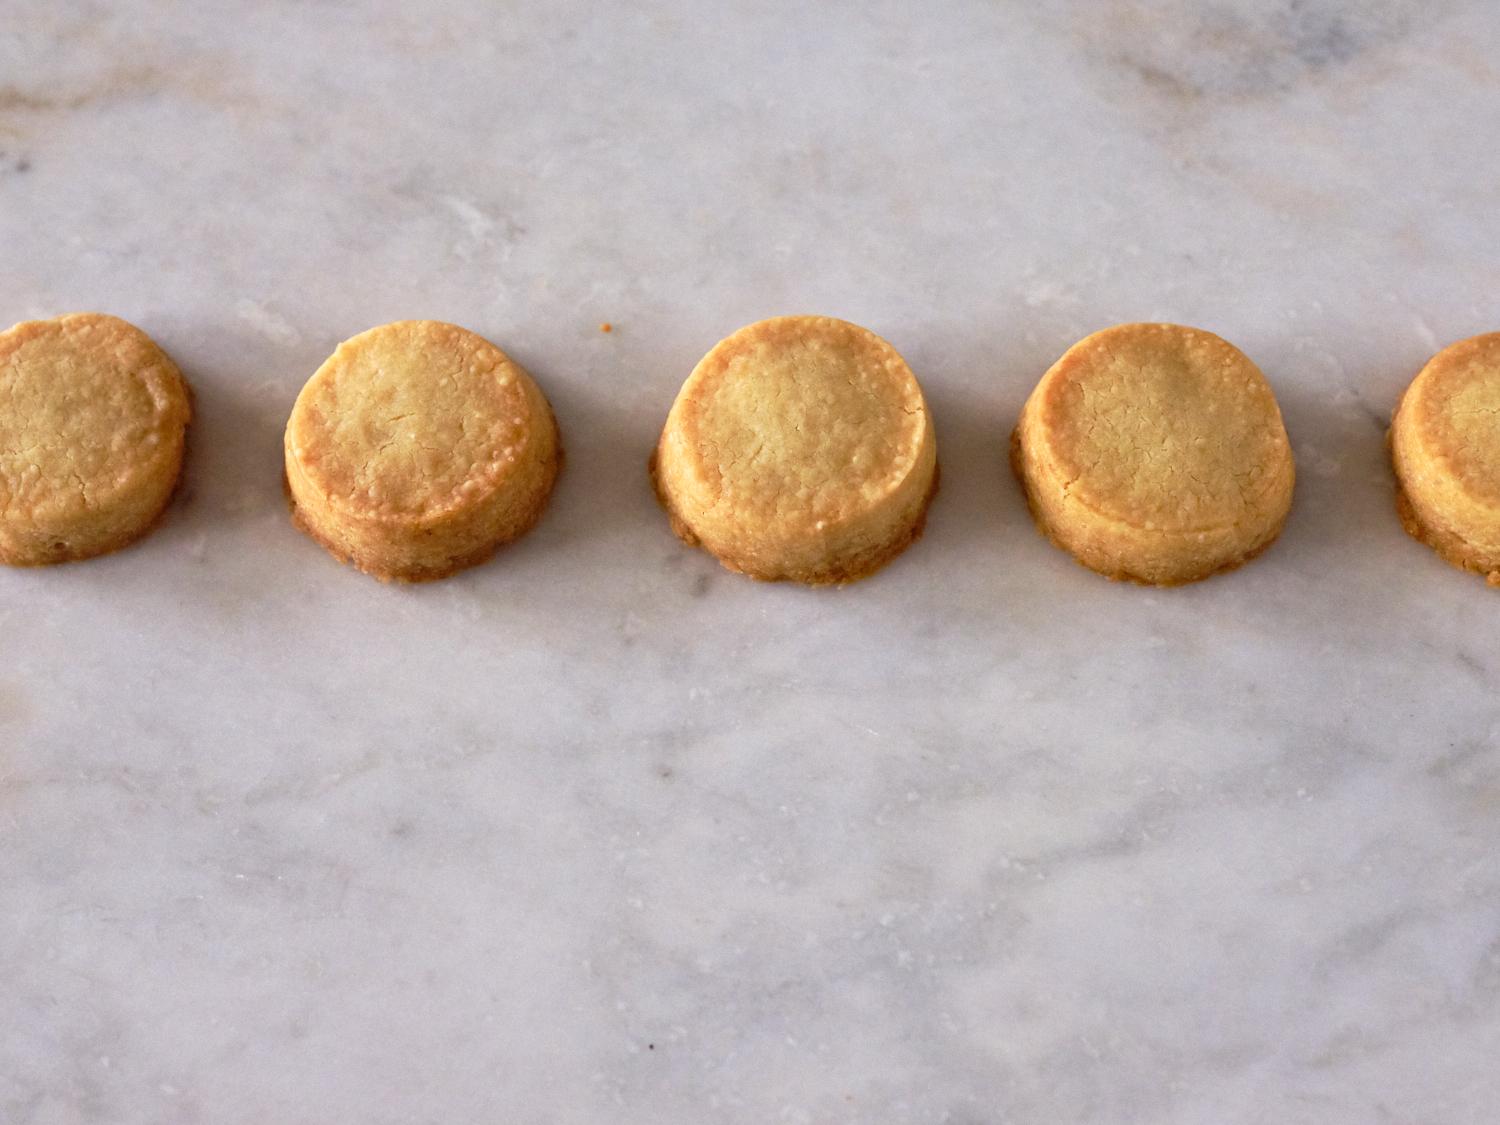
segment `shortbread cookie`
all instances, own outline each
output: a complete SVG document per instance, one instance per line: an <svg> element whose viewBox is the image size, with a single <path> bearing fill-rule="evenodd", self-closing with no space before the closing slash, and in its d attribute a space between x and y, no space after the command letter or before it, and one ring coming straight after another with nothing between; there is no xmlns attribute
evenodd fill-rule
<svg viewBox="0 0 1500 1125"><path fill-rule="evenodd" d="M32 566L93 557L126 546L149 530L167 504L180 475L191 408L190 391L174 363L145 333L119 318L95 313L76 313L49 320L23 322L0 334L0 562L15 566Z"/></svg>
<svg viewBox="0 0 1500 1125"><path fill-rule="evenodd" d="M1291 503L1294 481L1293 457L1275 397L1258 368L1231 344L1208 332L1170 324L1125 324L1094 333L1073 346L1048 370L1027 401L1012 440L1012 462L1040 531L1084 565L1110 578L1156 585L1185 584L1238 566L1266 548L1280 532Z"/></svg>
<svg viewBox="0 0 1500 1125"><path fill-rule="evenodd" d="M789 579L812 585L848 583L866 576L894 558L920 534L937 481L936 437L922 391L904 360L887 342L866 329L831 317L787 316L754 323L721 341L699 362L676 398L652 460L652 478L675 531L686 543L702 546L729 568L763 580Z"/></svg>
<svg viewBox="0 0 1500 1125"><path fill-rule="evenodd" d="M1397 484L1397 507L1405 529L1454 565L1486 576L1491 585L1500 585L1500 332L1467 339L1443 349L1426 364L1406 390L1394 415L1389 437Z"/></svg>
<svg viewBox="0 0 1500 1125"><path fill-rule="evenodd" d="M478 563L532 527L543 510L559 470L561 452L556 424L548 403L529 375L494 345L466 329L433 321L402 321L373 328L342 343L301 390L285 434L285 475L295 523L337 557L378 578L414 582L441 578Z"/></svg>

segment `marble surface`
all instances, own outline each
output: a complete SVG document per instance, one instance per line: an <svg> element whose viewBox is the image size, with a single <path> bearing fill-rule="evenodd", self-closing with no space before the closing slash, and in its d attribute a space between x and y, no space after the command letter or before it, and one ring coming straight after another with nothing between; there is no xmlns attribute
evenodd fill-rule
<svg viewBox="0 0 1500 1125"><path fill-rule="evenodd" d="M1480 1123L1500 1112L1500 596L1405 537L1395 520L1381 434L1397 393L1437 345L1500 326L1500 10L1489 0L1223 0L657 5L19 0L0 23L0 319L100 309L137 321L180 361L199 397L186 487L156 535L109 559L0 577L0 1122L81 1123L833 1122ZM649 492L644 460L678 384L713 341L750 319L795 310L844 316L888 336L925 381L938 429L945 479L924 540L877 578L839 592L753 585L674 541ZM1078 335L1123 319L1170 319L1218 330L1257 359L1279 391L1301 470L1296 505L1281 543L1243 572L1172 592L1112 585L1081 570L1035 535L1003 459L1008 430L1034 379ZM390 318L448 318L493 337L530 368L556 404L570 460L544 523L491 565L423 589L386 588L338 566L288 525L278 482L280 431L298 387L340 339Z"/></svg>

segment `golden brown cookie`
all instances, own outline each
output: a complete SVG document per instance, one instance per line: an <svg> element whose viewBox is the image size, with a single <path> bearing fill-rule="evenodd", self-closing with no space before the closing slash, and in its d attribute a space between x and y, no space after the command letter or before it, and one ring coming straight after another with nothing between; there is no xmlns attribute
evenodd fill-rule
<svg viewBox="0 0 1500 1125"><path fill-rule="evenodd" d="M1500 332L1470 338L1443 349L1423 367L1400 399L1390 430L1391 453L1398 484L1396 505L1405 529L1455 566L1487 576L1488 583L1500 586Z"/></svg>
<svg viewBox="0 0 1500 1125"><path fill-rule="evenodd" d="M654 486L676 532L689 545L701 545L730 569L764 580L789 579L812 585L848 583L867 576L895 557L919 535L937 482L936 438L922 391L904 359L884 340L862 327L828 317L786 316L754 323L721 341L700 361L676 397L651 463Z"/></svg>
<svg viewBox="0 0 1500 1125"><path fill-rule="evenodd" d="M458 326L430 321L402 321L373 328L345 341L308 381L296 400L285 434L285 473L295 523L337 557L380 579L407 581L438 579L485 560L499 547L531 529L544 508L561 464L558 429L547 401L528 374L495 345Z"/></svg>
<svg viewBox="0 0 1500 1125"><path fill-rule="evenodd" d="M1170 324L1125 324L1094 333L1071 347L1048 371L1028 399L1012 439L1012 462L1040 531L1084 565L1110 578L1157 585L1184 584L1236 567L1266 548L1278 535L1290 507L1295 476L1291 450L1274 395L1258 368L1236 348L1209 332Z"/></svg>
<svg viewBox="0 0 1500 1125"><path fill-rule="evenodd" d="M95 313L76 313L49 320L23 322L0 334L0 562L15 566L33 566L92 557L123 547L148 531L169 501L182 467L186 429L191 415L190 391L175 365L145 333L119 318Z"/></svg>

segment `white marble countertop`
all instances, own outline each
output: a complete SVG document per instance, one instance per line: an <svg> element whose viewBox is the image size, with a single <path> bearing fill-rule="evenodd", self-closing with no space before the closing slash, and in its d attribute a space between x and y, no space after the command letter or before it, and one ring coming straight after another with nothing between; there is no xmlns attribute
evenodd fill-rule
<svg viewBox="0 0 1500 1125"><path fill-rule="evenodd" d="M9 1125L639 1122L1491 1123L1500 1108L1500 593L1442 563L1398 528L1381 434L1397 393L1436 346L1500 324L1500 10L1489 0L1134 0L905 4L276 3L20 2L0 26L0 320L98 308L138 322L177 358L198 392L186 488L156 535L109 559L0 577L0 1120ZM852 318L890 338L922 377L937 419L944 483L924 539L878 578L839 592L755 585L677 544L652 500L644 461L678 384L715 339L758 317L800 310ZM1217 330L1256 358L1279 392L1301 468L1297 501L1282 542L1242 572L1176 591L1115 586L1085 572L1034 534L1003 455L1019 403L1048 363L1085 331L1126 319L1169 319ZM279 487L280 430L298 387L342 337L403 316L450 319L492 337L531 369L556 405L570 460L544 523L492 564L427 588L387 588L336 565L288 524Z"/></svg>

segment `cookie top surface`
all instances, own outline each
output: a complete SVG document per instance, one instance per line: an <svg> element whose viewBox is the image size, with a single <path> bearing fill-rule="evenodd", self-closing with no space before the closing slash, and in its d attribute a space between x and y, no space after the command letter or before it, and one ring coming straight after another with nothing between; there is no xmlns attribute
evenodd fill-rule
<svg viewBox="0 0 1500 1125"><path fill-rule="evenodd" d="M899 485L915 465L928 423L922 392L906 363L888 343L870 331L838 319L814 316L787 316L754 323L721 340L699 363L678 395L667 429L682 454L680 468L716 508L723 505L759 523L796 522L805 519L835 520L855 514Z"/></svg>
<svg viewBox="0 0 1500 1125"><path fill-rule="evenodd" d="M343 342L305 385L297 399L286 432L286 449L305 479L336 507L353 515L400 519L440 515L490 493L511 475L527 446L534 414L526 389L530 377L495 345L461 327L433 321L401 321L372 328Z"/></svg>
<svg viewBox="0 0 1500 1125"><path fill-rule="evenodd" d="M1169 324L1124 324L1092 334L1070 348L1045 376L1040 389L1039 419L1054 474L1062 479L1071 497L1103 515L1143 529L1189 532L1231 527L1260 508L1290 462L1290 449L1274 395L1259 370L1242 352L1210 332Z"/></svg>
<svg viewBox="0 0 1500 1125"><path fill-rule="evenodd" d="M176 471L191 410L188 390L174 364L146 334L120 318L96 313L75 313L49 320L23 322L0 334L0 508L8 520L98 510L143 478Z"/></svg>
<svg viewBox="0 0 1500 1125"><path fill-rule="evenodd" d="M1401 410L1433 468L1452 478L1469 497L1488 506L1500 507L1500 332L1463 340L1442 350L1428 362L1408 391Z"/></svg>

